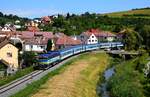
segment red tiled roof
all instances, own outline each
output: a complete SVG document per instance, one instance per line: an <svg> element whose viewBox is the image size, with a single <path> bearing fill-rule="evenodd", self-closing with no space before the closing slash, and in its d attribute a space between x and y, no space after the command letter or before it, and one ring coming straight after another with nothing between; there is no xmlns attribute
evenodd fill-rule
<svg viewBox="0 0 150 97"><path fill-rule="evenodd" d="M34 38L32 37L40 35L46 38L49 38L50 39L54 37L52 32L32 32L25 31L21 32L22 34L20 38Z"/></svg>
<svg viewBox="0 0 150 97"><path fill-rule="evenodd" d="M68 36L63 36L65 37L58 37L58 39L56 41L56 45L63 45L61 44L66 45L76 45L81 44L81 41L79 40L75 40Z"/></svg>
<svg viewBox="0 0 150 97"><path fill-rule="evenodd" d="M41 20L46 22L50 22L51 20L48 16L44 16L44 18L43 16Z"/></svg>
<svg viewBox="0 0 150 97"><path fill-rule="evenodd" d="M36 32L41 30L37 27L33 26L29 26L28 28L27 26L27 31Z"/></svg>
<svg viewBox="0 0 150 97"><path fill-rule="evenodd" d="M85 32L82 33L88 36L91 36L93 34L98 37L107 37L105 36L109 37L116 36L116 35L110 32L104 31L102 31L98 29L91 29Z"/></svg>
<svg viewBox="0 0 150 97"><path fill-rule="evenodd" d="M48 39L49 38L41 39L32 38L28 39L24 39L26 45L27 44L34 45L32 44L37 45L47 45Z"/></svg>
<svg viewBox="0 0 150 97"><path fill-rule="evenodd" d="M5 45L9 43L13 45L9 40L9 38L5 37L0 37L0 49L5 46Z"/></svg>
<svg viewBox="0 0 150 97"><path fill-rule="evenodd" d="M23 31L21 39L22 38L25 42L25 44L29 44L42 45L46 45L48 41L48 39L52 39L54 37L52 32L24 32Z"/></svg>
<svg viewBox="0 0 150 97"><path fill-rule="evenodd" d="M34 36L34 32L22 32L21 38L33 38Z"/></svg>
<svg viewBox="0 0 150 97"><path fill-rule="evenodd" d="M43 37L49 38L53 38L54 36L53 37L53 32L36 32L33 34L38 35L43 35Z"/></svg>

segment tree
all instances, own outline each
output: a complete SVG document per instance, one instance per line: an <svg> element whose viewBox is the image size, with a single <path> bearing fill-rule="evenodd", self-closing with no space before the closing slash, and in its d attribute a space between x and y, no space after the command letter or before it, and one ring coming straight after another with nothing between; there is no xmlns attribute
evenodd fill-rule
<svg viewBox="0 0 150 97"><path fill-rule="evenodd" d="M123 30L123 26L121 25L116 25L114 29L113 28L113 32L116 32L117 33Z"/></svg>
<svg viewBox="0 0 150 97"><path fill-rule="evenodd" d="M145 25L143 26L138 30L140 35L142 36L144 40L143 41L144 46L145 45L147 50L150 50L150 26L149 25Z"/></svg>
<svg viewBox="0 0 150 97"><path fill-rule="evenodd" d="M52 40L50 38L48 41L46 50L49 51L51 51L52 47Z"/></svg>
<svg viewBox="0 0 150 97"><path fill-rule="evenodd" d="M37 62L36 54L37 55L36 53L31 51L32 52L24 52L22 56L22 57L24 60L24 65L28 67L28 66L32 66L33 64Z"/></svg>
<svg viewBox="0 0 150 97"><path fill-rule="evenodd" d="M1 11L0 13L0 17L3 17L3 13Z"/></svg>
<svg viewBox="0 0 150 97"><path fill-rule="evenodd" d="M67 13L66 19L69 19L71 17L69 13Z"/></svg>
<svg viewBox="0 0 150 97"><path fill-rule="evenodd" d="M141 36L135 31L131 29L126 29L125 33L124 31L125 35L123 37L124 40L123 41L125 45L125 49L130 50L135 50L139 49L139 48L141 45L143 40Z"/></svg>

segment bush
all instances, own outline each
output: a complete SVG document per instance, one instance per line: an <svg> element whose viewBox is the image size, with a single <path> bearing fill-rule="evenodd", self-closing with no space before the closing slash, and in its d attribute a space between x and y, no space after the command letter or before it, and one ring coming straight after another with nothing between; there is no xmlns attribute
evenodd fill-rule
<svg viewBox="0 0 150 97"><path fill-rule="evenodd" d="M143 55L143 56L130 60L126 62L122 65L120 65L116 66L116 74L110 78L109 82L108 80L108 85L107 87L110 92L112 96L113 97L144 97L149 94L149 90L148 90L149 88L147 82L146 80L145 82L144 73L143 75L142 69L144 68L146 61L145 61L147 57L147 55ZM149 97L148 95L147 97ZM145 83L142 83L143 82Z"/></svg>

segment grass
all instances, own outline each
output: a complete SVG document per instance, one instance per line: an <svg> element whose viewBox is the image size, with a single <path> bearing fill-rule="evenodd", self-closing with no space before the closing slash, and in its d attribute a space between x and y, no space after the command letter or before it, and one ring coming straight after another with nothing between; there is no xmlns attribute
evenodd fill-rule
<svg viewBox="0 0 150 97"><path fill-rule="evenodd" d="M128 11L116 12L105 14L106 15L113 17L122 17L124 15L129 15L129 16L134 14L134 15L138 14L136 15L141 14L146 15L150 15L150 9L142 9L140 10L132 10ZM150 18L150 16L140 16L143 18ZM140 17L138 16L133 16L136 17Z"/></svg>
<svg viewBox="0 0 150 97"><path fill-rule="evenodd" d="M116 69L116 72L114 76L109 80L108 85L108 90L112 93L110 94L114 97L128 97L130 94L130 97L145 97L143 91L147 91L143 89L143 86L141 82L145 82L145 78L144 76L143 69L145 66L145 64L149 61L145 59L149 58L148 57L148 54L144 54L144 55L125 62L124 61L122 65L117 65L115 71ZM148 95L147 97L149 97Z"/></svg>
<svg viewBox="0 0 150 97"><path fill-rule="evenodd" d="M99 95L96 92L96 88L98 83L100 84L103 78L102 73L103 75L103 73L107 67L109 63L109 59L108 55L107 55L104 53L97 53L99 54L92 55L90 59L89 57L89 61L88 59L90 65L84 70L81 73L81 75L80 79L77 80L76 84L77 92L77 96L75 97L96 97Z"/></svg>
<svg viewBox="0 0 150 97"><path fill-rule="evenodd" d="M37 93L40 89L42 85L46 83L49 79L49 78L53 78L52 77L61 73L65 71L67 67L73 63L74 62L78 60L78 58L81 59L87 54L82 54L84 55L81 55L77 58L71 60L67 62L59 68L49 73L43 77L41 79L34 82L30 84L24 89L13 95L10 97L29 97L33 94Z"/></svg>
<svg viewBox="0 0 150 97"><path fill-rule="evenodd" d="M30 67L23 69L16 72L16 74L8 76L1 78L0 82L0 86L4 85L13 81L23 76L32 72L33 71L33 67Z"/></svg>
<svg viewBox="0 0 150 97"><path fill-rule="evenodd" d="M70 72L70 70L69 68L75 69L79 69L78 68L74 68L71 66L81 65L75 63L80 63L80 61L86 61L88 64L86 68L80 72L79 73L80 77L76 80L73 80L73 82L75 81L75 89L72 90L77 92L73 95L70 97L95 97L97 96L96 91L96 87L99 80L102 76L99 75L106 69L108 61L108 56L105 54L98 53L92 54L88 53L86 54L80 55L80 56L76 58L69 61L59 68L51 72L39 80L34 82L30 84L24 89L10 97L29 97L37 93L41 90L46 91L42 89L46 89L47 92L48 90L47 84L53 85L52 84L56 82L49 83L50 77L52 82L52 79L55 79L56 76L57 75L61 76L61 80L58 81L58 82L64 79L65 79L66 76L62 76L65 72L65 74L69 72ZM82 65L84 66L85 65L81 64ZM53 80L55 81L57 80ZM43 86L44 84L44 88ZM49 92L48 94L50 94Z"/></svg>

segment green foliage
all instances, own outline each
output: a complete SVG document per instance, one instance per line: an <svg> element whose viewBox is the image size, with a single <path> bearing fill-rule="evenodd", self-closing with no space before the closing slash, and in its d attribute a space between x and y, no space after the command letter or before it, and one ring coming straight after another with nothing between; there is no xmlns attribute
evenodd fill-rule
<svg viewBox="0 0 150 97"><path fill-rule="evenodd" d="M112 96L113 97L149 97L149 90L148 90L150 87L148 85L149 82L146 79L148 78L145 78L143 72L140 71L144 68L144 67L147 61L146 60L147 56L148 57L147 53L146 55L144 55L140 57L127 61L120 65L117 65L116 68L116 72L114 76L112 76L108 82L108 89L110 92Z"/></svg>
<svg viewBox="0 0 150 97"><path fill-rule="evenodd" d="M52 47L52 40L50 38L48 41L46 50L49 51L51 51Z"/></svg>
<svg viewBox="0 0 150 97"><path fill-rule="evenodd" d="M7 68L7 66L1 63L0 64L0 71L2 68L2 70Z"/></svg>
<svg viewBox="0 0 150 97"><path fill-rule="evenodd" d="M125 49L130 50L138 49L141 45L143 40L141 36L136 32L135 31L130 29L126 29L125 33L124 31L125 34L123 38L125 40L123 40L125 45Z"/></svg>
<svg viewBox="0 0 150 97"><path fill-rule="evenodd" d="M125 28L121 25L116 25L114 29L113 28L113 32L116 32L117 33L123 30Z"/></svg>
<svg viewBox="0 0 150 97"><path fill-rule="evenodd" d="M22 18L15 15L9 14L10 15L6 15L1 12L0 13L0 26L4 26L6 23L10 23L15 24L15 21L18 20L20 21L19 25L24 26L25 24L29 19L27 18ZM22 27L22 28L18 30L26 30Z"/></svg>
<svg viewBox="0 0 150 97"><path fill-rule="evenodd" d="M34 62L35 64L37 61L36 55L38 55L34 52L30 51L31 52L24 52L22 56L23 60L24 58L24 63L28 68L28 66L32 66Z"/></svg>
<svg viewBox="0 0 150 97"><path fill-rule="evenodd" d="M138 28L140 29L137 29L140 34L143 38L143 40L144 38L143 43L146 47L146 49L150 49L150 25L145 25L140 27Z"/></svg>
<svg viewBox="0 0 150 97"><path fill-rule="evenodd" d="M128 33L127 32L124 38L124 42L128 44L126 44L126 48L127 50L131 50L135 49L136 50L141 47L145 47L148 51L150 48L150 38L149 34L150 30L150 18L132 18L127 16L117 17L110 17L109 15L105 15L93 14L86 12L86 13L79 15L72 14L72 15L68 13L66 17L62 15L58 15L58 18L54 18L53 21L53 23L45 25L40 25L40 28L44 31L63 32L67 35L74 35L74 34L78 35L87 30L93 28L98 28L102 30L105 30L115 32L117 33L125 29L135 29L135 31L133 30L129 30L125 31L130 33ZM135 15L140 15L140 13L139 13ZM145 10L144 8L143 10Z"/></svg>
<svg viewBox="0 0 150 97"><path fill-rule="evenodd" d="M62 16L63 15L58 15L58 18L54 18L52 24L49 24L42 27L43 26L39 27L45 31L48 31L63 32L68 35L78 34L82 33L82 32L92 28L99 28L103 30L107 30L117 32L121 31L124 27L134 28L136 24L137 25L149 25L150 23L150 19L142 18L136 18L120 17L110 17L106 15L105 16L97 14L92 14L87 12L81 15L77 15L73 14L72 15L68 13L66 17Z"/></svg>
<svg viewBox="0 0 150 97"><path fill-rule="evenodd" d="M137 18L150 18L150 9L148 8L142 8L138 9L135 9L127 11L117 12L105 14L112 17L124 17Z"/></svg>

